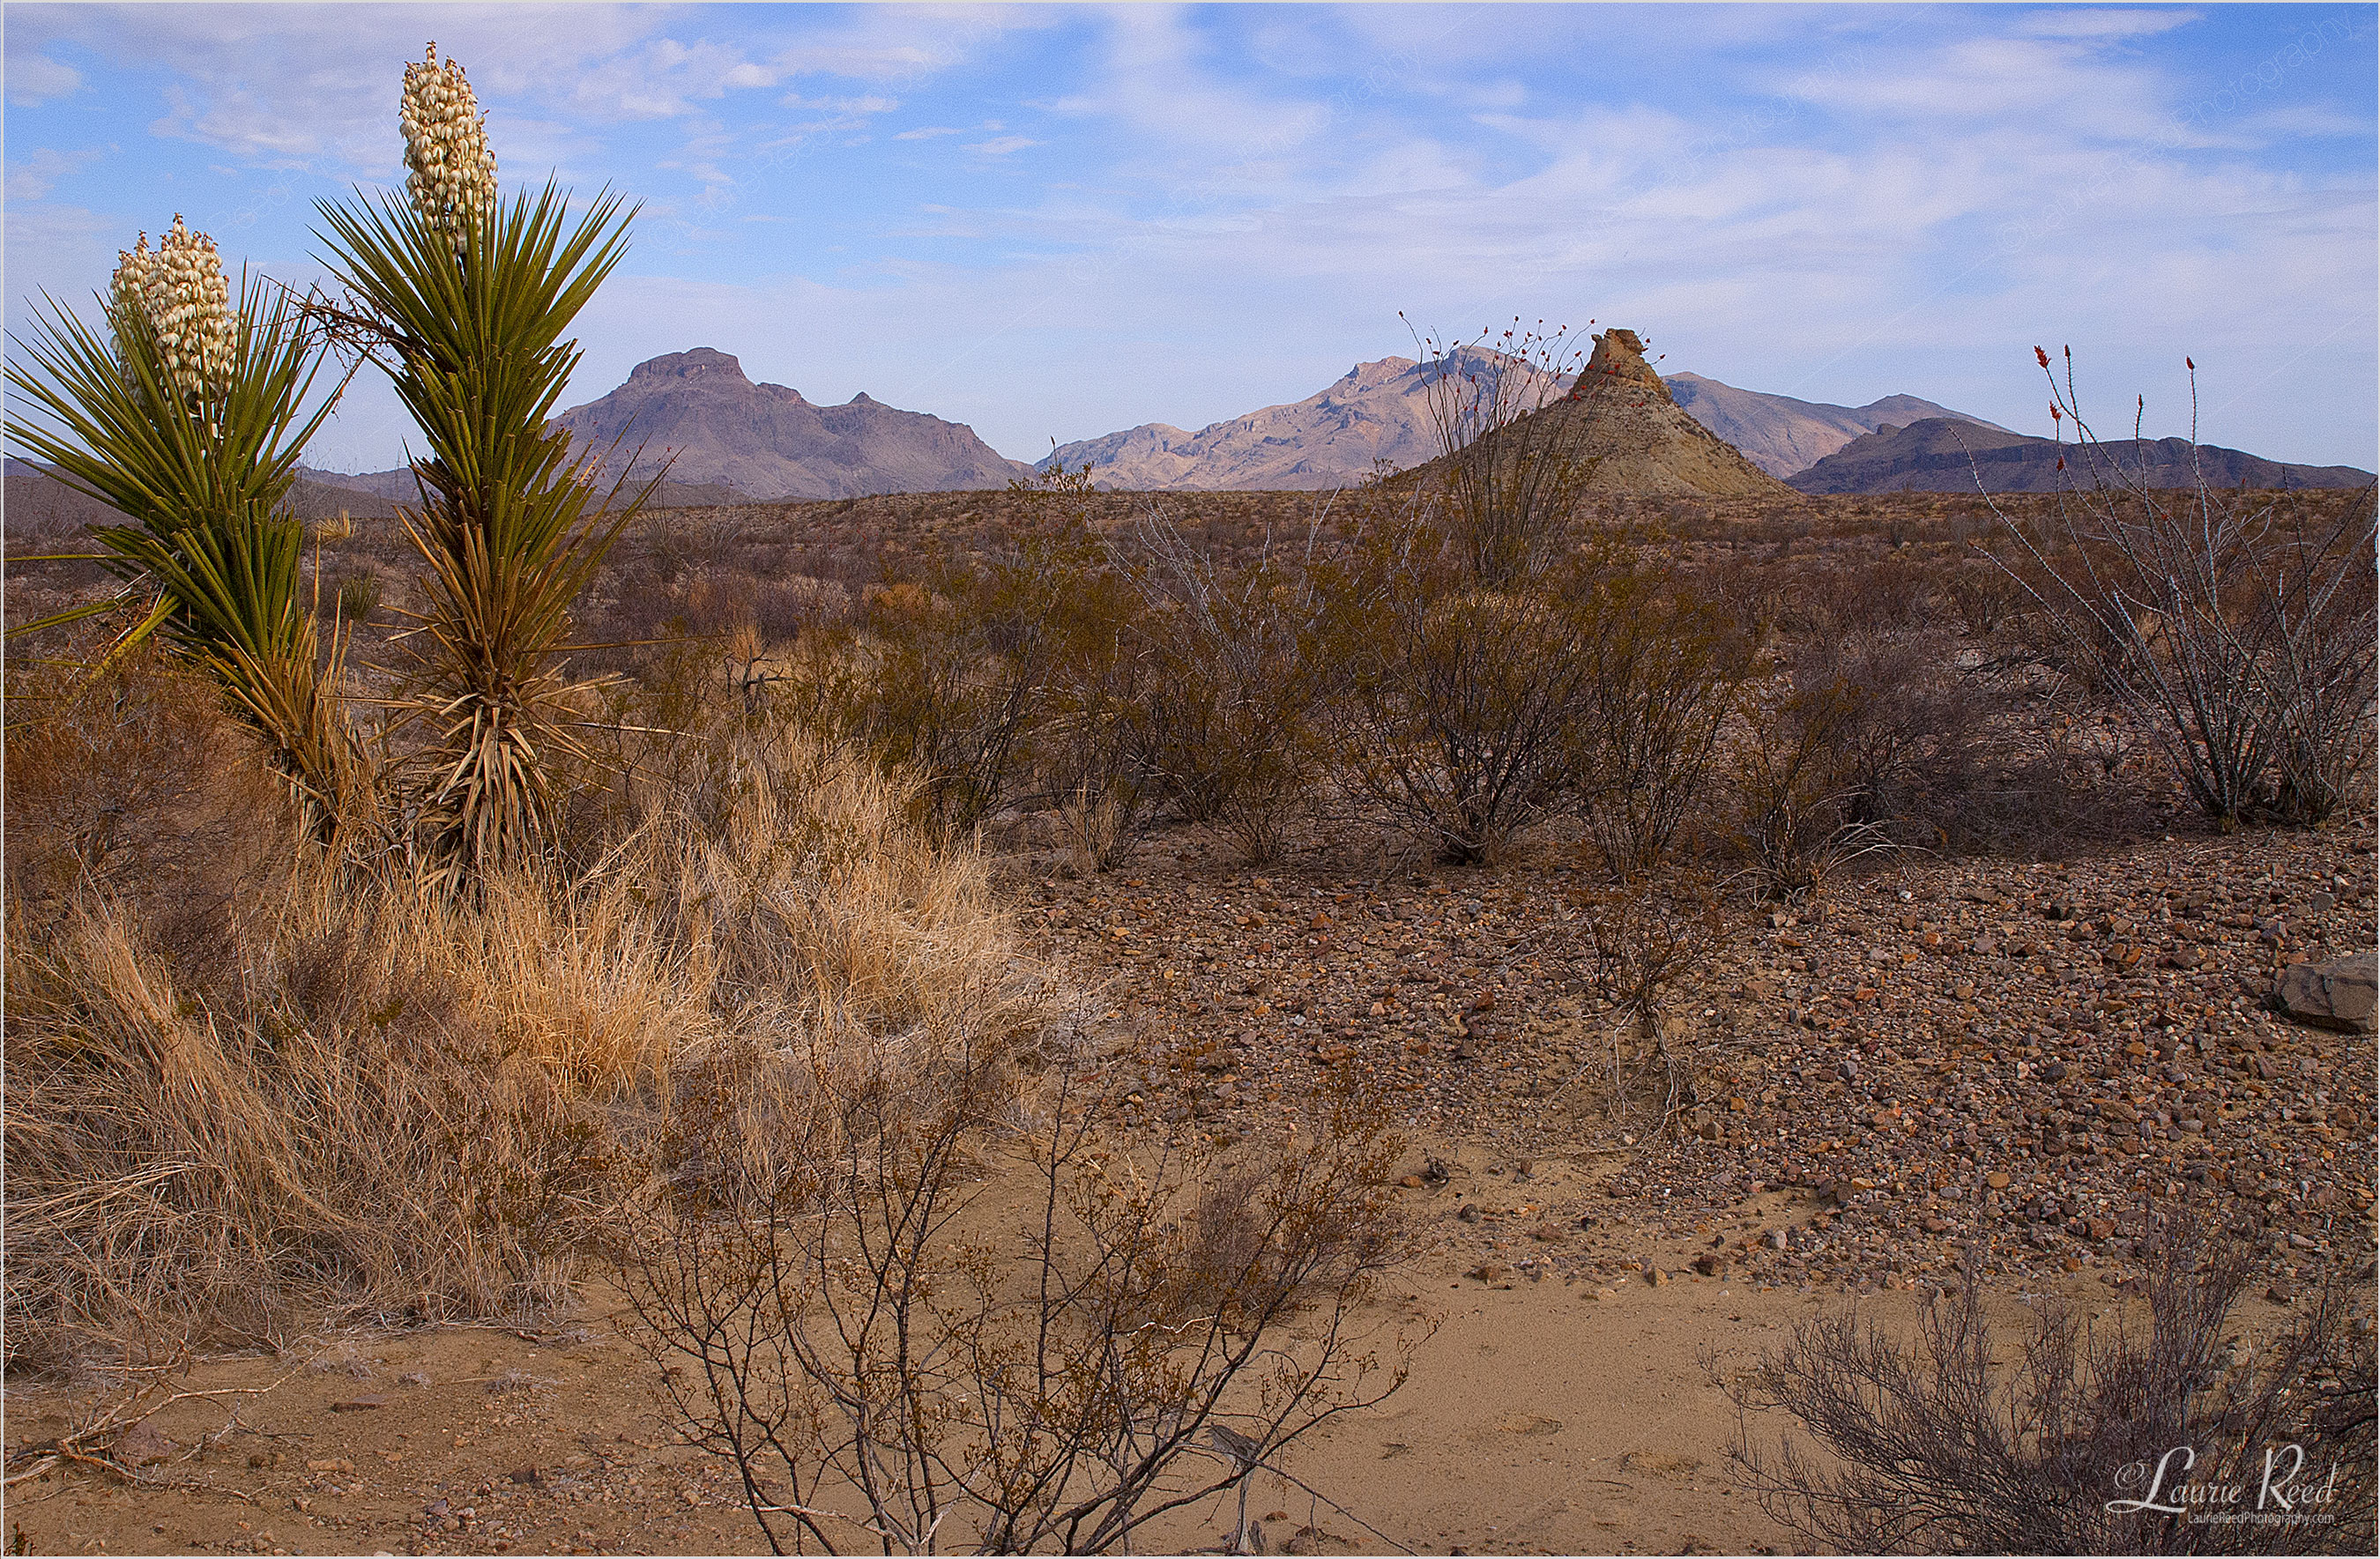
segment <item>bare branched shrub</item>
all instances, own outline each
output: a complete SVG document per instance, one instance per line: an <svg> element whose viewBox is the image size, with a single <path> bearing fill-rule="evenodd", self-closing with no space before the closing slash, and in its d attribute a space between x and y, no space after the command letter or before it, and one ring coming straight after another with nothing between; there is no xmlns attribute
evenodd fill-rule
<svg viewBox="0 0 2380 1559"><path fill-rule="evenodd" d="M1165 671L1151 653L1141 623L1137 594L1121 568L1084 539L1043 561L1061 599L1049 626L1054 644L1047 683L1033 713L1028 739L1038 804L1058 808L1061 831L1084 866L1104 872L1125 856L1143 832L1163 788L1152 756Z"/></svg>
<svg viewBox="0 0 2380 1559"><path fill-rule="evenodd" d="M761 1155L707 1131L705 1152L769 1168L692 1196L683 1164L654 1182L623 1243L623 1277L638 1321L630 1335L655 1362L694 1443L732 1460L770 1549L1119 1552L1152 1519L1240 1484L1269 1457L1336 1414L1378 1400L1403 1380L1402 1352L1384 1365L1353 1314L1395 1249L1385 1186L1394 1147L1344 1112L1324 1137L1226 1165L1126 1144L1106 1132L1066 1063L1039 1107L1020 1113L1014 1080L980 1050L931 1068L856 1067L822 1076L797 1114L771 1119L775 1145ZM975 1186L980 1156L1009 1151L1019 1156L1034 1189L1023 1209L994 1215ZM698 1118L721 1118L708 1094L681 1102Z"/></svg>
<svg viewBox="0 0 2380 1559"><path fill-rule="evenodd" d="M1930 848L1949 840L1969 799L1983 787L1988 762L1984 695L1956 668L1953 647L1943 634L1918 631L1881 632L1846 625L1796 651L1781 684L1747 707L1749 729L1736 777L1742 800L1744 840L1766 889L1778 894L1815 891L1840 867L1865 854L1914 846Z"/></svg>
<svg viewBox="0 0 2380 1559"><path fill-rule="evenodd" d="M1565 949L1609 1026L1607 1048L1590 1049L1561 1090L1592 1075L1601 1082L1606 1112L1616 1118L1649 1110L1656 1130L1673 1125L1681 1110L1696 1104L1696 1082L1716 1061L1670 1014L1674 1002L1720 948L1727 929L1719 894L1709 881L1692 873L1676 873L1658 888L1584 888L1569 894L1562 920Z"/></svg>
<svg viewBox="0 0 2380 1559"><path fill-rule="evenodd" d="M1925 1301L1914 1344L1904 1344L1848 1311L1798 1323L1791 1339L1730 1388L1742 1413L1732 1462L1767 1513L1806 1538L1851 1553L2371 1553L2374 1535L2374 1345L2354 1313L2362 1304L2343 1282L2321 1289L2308 1316L2263 1360L2228 1357L2226 1328L2252 1268L2242 1253L2169 1226L2160 1237L2149 1285L2149 1326L2097 1331L2054 1304L2035 1313L2015 1358L2004 1360L1985 1319L1973 1268L1956 1294ZM1749 1413L1772 1408L1787 1412L1816 1441L1816 1455L1789 1438L1772 1451L1753 1441Z"/></svg>
<svg viewBox="0 0 2380 1559"><path fill-rule="evenodd" d="M1380 809L1392 824L1456 864L1482 863L1518 830L1559 812L1568 799L1570 745L1590 694L1589 658L1580 637L1572 601L1548 589L1494 591L1465 586L1427 564L1393 569L1379 586L1344 601L1339 644L1348 685L1331 711L1342 784Z"/></svg>
<svg viewBox="0 0 2380 1559"><path fill-rule="evenodd" d="M1609 873L1623 877L1651 871L1664 860L1689 812L1702 797L1719 743L1757 644L1740 618L1715 605L1691 600L1670 582L1641 572L1615 575L1593 586L1587 602L1593 631L1587 706L1573 732L1572 780L1590 836Z"/></svg>
<svg viewBox="0 0 2380 1559"><path fill-rule="evenodd" d="M1029 746L1060 647L1059 619L1066 607L1067 571L1053 566L1051 541L1037 538L1002 558L979 565L958 558L940 561L921 582L900 581L869 592L860 637L851 647L859 673L845 684L853 699L840 720L885 763L924 776L928 813L947 833L964 832L1014 800L1030 773Z"/></svg>
<svg viewBox="0 0 2380 1559"><path fill-rule="evenodd" d="M1316 711L1331 688L1331 669L1324 649L1330 581L1315 564L1315 535L1294 559L1268 548L1252 565L1232 572L1195 547L1166 516L1151 511L1129 538L1141 608L1136 632L1148 642L1154 674L1147 691L1148 758L1154 779L1186 820L1225 833L1251 863L1276 855L1287 819L1310 791L1318 765Z"/></svg>
<svg viewBox="0 0 2380 1559"><path fill-rule="evenodd" d="M1746 849L1765 892L1779 897L1816 891L1835 870L1860 855L1888 848L1891 842L1881 828L1850 822L1846 813L1853 790L1841 763L1867 704L1858 686L1837 680L1807 682L1795 678L1747 710L1750 731L1735 772Z"/></svg>
<svg viewBox="0 0 2380 1559"><path fill-rule="evenodd" d="M1440 485L1449 535L1470 578L1491 589L1535 577L1559 557L1597 458L1587 454L1592 414L1570 391L1585 375L1586 354L1565 327L1525 326L1516 318L1506 331L1455 345L1417 336L1425 362L1428 417L1443 464Z"/></svg>
<svg viewBox="0 0 2380 1559"><path fill-rule="evenodd" d="M2102 449L2075 404L2070 351L2064 383L2049 376L2058 421L2073 420L2090 487L2061 495L2052 520L2034 530L2002 515L2012 542L2003 566L2027 585L2046 621L2100 687L2155 737L2195 802L2224 828L2252 818L2319 822L2350 796L2372 760L2379 617L2375 617L2374 494L2369 488L2342 507L2311 494L2254 495L2216 491L2203 479L2180 492L2155 489Z"/></svg>

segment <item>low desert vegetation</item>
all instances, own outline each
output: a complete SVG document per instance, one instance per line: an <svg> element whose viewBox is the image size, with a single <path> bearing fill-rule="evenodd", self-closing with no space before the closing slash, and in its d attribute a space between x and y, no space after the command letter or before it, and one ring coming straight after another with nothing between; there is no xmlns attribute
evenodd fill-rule
<svg viewBox="0 0 2380 1559"><path fill-rule="evenodd" d="M1808 1321L1730 1389L1744 1415L1732 1456L1742 1480L1773 1517L1805 1539L1850 1553L2232 1553L2370 1552L2374 1537L2374 1345L2343 1279L2323 1288L2294 1329L2261 1348L2228 1329L2254 1268L2243 1253L2190 1225L2169 1221L2155 1233L2145 1326L2094 1327L2060 1304L2037 1308L2014 1354L1996 1344L1971 1270L1957 1288L1925 1300L1912 1346L1845 1311ZM1815 1444L1767 1441L1754 1426L1764 1413L1789 1416Z"/></svg>
<svg viewBox="0 0 2380 1559"><path fill-rule="evenodd" d="M2042 502L1748 509L1664 499L1594 501L1560 337L1492 344L1530 372L1439 375L1443 463L1322 499L1103 495L1062 470L1012 492L653 514L545 423L577 356L570 324L623 254L634 213L613 199L501 191L465 79L435 55L407 72L408 193L322 209L342 295L299 299L224 275L201 233L131 252L93 321L53 308L11 365L11 438L121 522L38 532L68 558L10 557L6 917L7 1364L62 1373L102 1353L154 1363L227 1341L279 1346L319 1323L516 1316L614 1282L692 1439L728 1458L770 1546L1126 1550L1156 1517L1249 1485L1300 1437L1402 1382L1406 1344L1366 1319L1375 1282L1409 1248L1387 1185L1399 1148L1379 1099L1309 1100L1245 1142L1128 1137L1101 1103L1089 998L1033 966L990 887L1002 852L1113 873L1169 828L1250 864L1332 850L1457 868L1549 852L1574 866L1564 959L1613 1022L1577 1066L1620 1119L1675 1132L1726 1060L1665 1021L1730 925L1755 904L1822 896L1852 864L1901 852L2058 849L2092 830L2313 824L2372 800L2373 494L2147 494L2117 481ZM2048 1323L2027 1357L2055 1432L2008 1418L1981 1374L1972 1296L1925 1332L1925 1362L1863 1334L1810 1332L1767 1378L1842 1463L1745 1462L1785 1520L1831 1542L2052 1546L2119 1539L1981 1522L1991 1479L2058 1500L2066 1440L2104 1449L2134 1396L2192 1432L2259 1413L2301 1436L2360 1432L2300 1390L2338 1361L2331 1331L2302 1344L2277 1384L2207 1392L2203 1346L2238 1285L2172 1267L2151 1343L2097 1345ZM386 374L424 433L416 499L392 521L298 518L295 464L341 365ZM1911 1407L1934 1462L1912 1462L1861 1417ZM1910 1464L1945 1480L1940 1510L1902 1498Z"/></svg>

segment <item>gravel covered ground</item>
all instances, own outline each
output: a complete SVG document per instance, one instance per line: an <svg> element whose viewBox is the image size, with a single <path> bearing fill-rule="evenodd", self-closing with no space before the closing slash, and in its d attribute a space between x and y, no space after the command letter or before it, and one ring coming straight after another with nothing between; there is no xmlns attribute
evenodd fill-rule
<svg viewBox="0 0 2380 1559"><path fill-rule="evenodd" d="M2328 1270L2372 1275L2375 1057L2372 1040L2293 1023L2267 1004L2279 967L2370 949L2374 940L2374 832L2364 820L2311 832L2254 831L2157 843L2063 863L1904 862L1793 912L1727 907L1716 957L1670 1001L1668 1048L1692 1074L1675 1097L1637 1089L1614 1111L1609 1078L1616 1024L1592 994L1577 933L1590 877L1545 852L1498 869L1347 868L1325 863L1236 872L1160 844L1109 876L1026 876L1012 888L1022 918L1060 964L1110 996L1105 1091L1143 1128L1239 1136L1353 1084L1386 1097L1412 1147L1405 1195L1448 1243L1477 1250L1479 1280L1658 1281L1700 1275L1766 1284L1908 1287L1951 1274L1972 1248L1993 1275L2097 1273L2112 1286L2134 1280L2144 1199L2189 1208L2265 1253L2272 1299L2287 1303Z"/></svg>

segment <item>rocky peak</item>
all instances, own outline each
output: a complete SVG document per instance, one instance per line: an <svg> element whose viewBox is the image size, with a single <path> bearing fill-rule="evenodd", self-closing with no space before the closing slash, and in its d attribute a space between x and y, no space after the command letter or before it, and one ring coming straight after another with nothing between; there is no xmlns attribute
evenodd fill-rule
<svg viewBox="0 0 2380 1559"><path fill-rule="evenodd" d="M1592 336L1595 345L1585 370L1580 377L1574 394L1586 394L1596 386L1621 381L1657 394L1666 402L1673 397L1645 357L1646 344L1632 330L1616 328Z"/></svg>
<svg viewBox="0 0 2380 1559"><path fill-rule="evenodd" d="M657 388L668 381L685 383L710 382L735 389L748 388L751 383L736 357L709 347L697 347L686 351L661 356L645 361L632 369L627 383Z"/></svg>

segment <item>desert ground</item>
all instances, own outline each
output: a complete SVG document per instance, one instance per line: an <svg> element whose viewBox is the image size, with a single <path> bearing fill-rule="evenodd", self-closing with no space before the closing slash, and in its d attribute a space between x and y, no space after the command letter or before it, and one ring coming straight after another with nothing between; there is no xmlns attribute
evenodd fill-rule
<svg viewBox="0 0 2380 1559"><path fill-rule="evenodd" d="M2374 1267L2374 1057L2369 1036L2297 1021L2270 999L2283 971L2370 952L2375 931L2375 836L2368 788L2318 827L2216 828L2192 813L2140 731L2087 700L2060 711L2009 695L2072 774L2021 805L1994 791L1985 825L1900 838L1788 894L1756 892L1717 844L1637 894L1696 891L1692 950L1646 1021L1614 1009L1593 940L1616 891L1574 820L1533 824L1478 865L1451 865L1372 819L1303 803L1260 864L1226 832L1160 814L1106 864L1086 858L1079 818L1043 805L996 810L968 837L1014 953L1081 997L1091 1091L1130 1141L1193 1139L1220 1154L1309 1120L1333 1097L1374 1100L1398 1141L1390 1195L1403 1242L1359 1312L1371 1335L1410 1348L1410 1378L1388 1399L1322 1425L1250 1483L1251 1546L1296 1553L1807 1552L1741 1484L1730 1451L1795 1429L1779 1411L1742 1413L1727 1390L1801 1323L1852 1307L1905 1339L1925 1302L1973 1269L2005 1350L2040 1306L2059 1302L2103 1328L2143 1320L2154 1209L2189 1208L2256 1272L2229 1324L2250 1351L2302 1319L2325 1280L2351 1286L2369 1338ZM208 1336L147 1372L97 1352L12 1371L5 1393L13 1553L765 1553L730 1466L686 1441L610 1278L591 1262L552 1304L387 1326L328 1310L260 1341ZM747 647L700 674L745 691L820 608L941 549L993 549L1049 512L1038 498L956 495L669 513L630 535L584 606L592 638L715 642L741 629ZM1670 502L1629 515L1716 598L1760 601L1803 643L1867 610L1928 618L1980 664L2005 607L1949 608L1992 520L1961 502L1912 496L1806 501L1785 511ZM326 531L310 567L364 615L363 678L408 599L398 543L383 521ZM1182 527L1226 558L1263 558L1313 518L1312 495L1222 495ZM1220 1494L1135 1538L1140 1551L1218 1551L1232 1541L1238 1507ZM12 622L96 588L84 565L10 562ZM998 1154L987 1154L965 1218L990 1239L1021 1214ZM77 1430L134 1405L143 1416L83 1461L55 1454ZM650 679L664 649L599 648L589 664ZM1077 499L1111 532L1131 520L1130 494ZM55 825L10 791L12 837ZM70 810L65 780L26 801ZM144 855L121 869L182 881ZM12 1021L21 927L12 904Z"/></svg>

